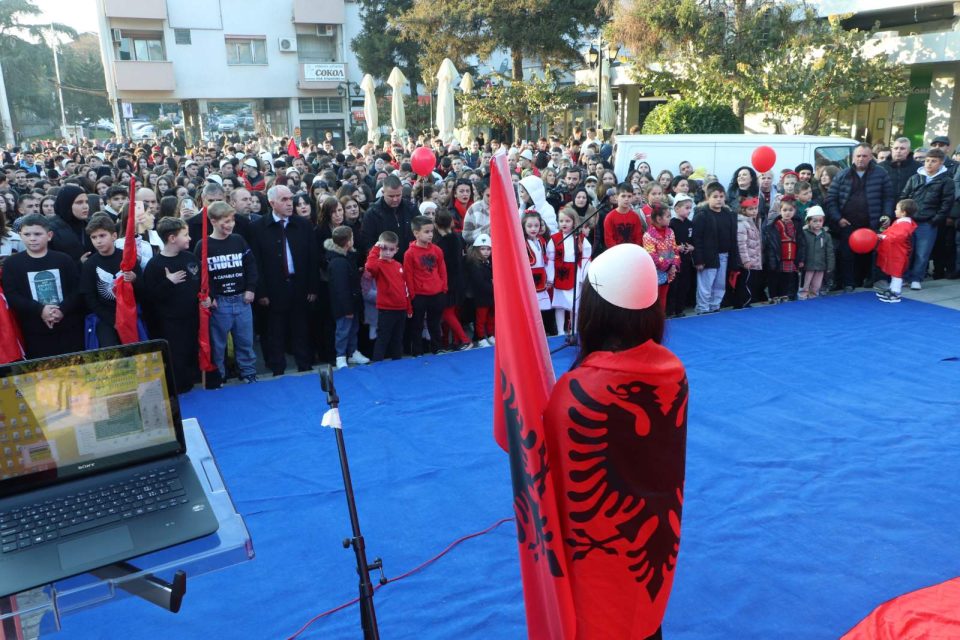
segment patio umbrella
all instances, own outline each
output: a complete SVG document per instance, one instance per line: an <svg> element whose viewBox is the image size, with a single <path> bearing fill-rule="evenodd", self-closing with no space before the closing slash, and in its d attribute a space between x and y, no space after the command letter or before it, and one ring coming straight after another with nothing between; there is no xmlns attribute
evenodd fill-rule
<svg viewBox="0 0 960 640"><path fill-rule="evenodd" d="M606 129L613 129L616 125L616 118L615 105L611 87L611 69L610 65L601 51L601 63L603 67L601 75L601 83L602 101L600 119L602 126Z"/></svg>
<svg viewBox="0 0 960 640"><path fill-rule="evenodd" d="M394 67L387 81L392 88L391 122L393 131L393 135L398 137L406 134L406 124L405 109L403 100L404 96L403 89L408 83L407 79L398 67Z"/></svg>
<svg viewBox="0 0 960 640"><path fill-rule="evenodd" d="M374 78L370 74L366 74L362 80L360 86L364 93L364 104L363 108L365 121L367 126L367 136L368 140L378 144L379 138L378 111L376 102Z"/></svg>
<svg viewBox="0 0 960 640"><path fill-rule="evenodd" d="M440 137L444 143L449 143L454 138L455 114L454 83L459 74L450 59L445 58L441 64L436 76L438 81L437 94L438 94L436 124Z"/></svg>
<svg viewBox="0 0 960 640"><path fill-rule="evenodd" d="M465 147L473 136L473 130L470 121L469 113L464 110L462 126L459 130L459 140ZM471 75L468 71L463 76L459 85L464 94L472 93L475 87L475 83Z"/></svg>

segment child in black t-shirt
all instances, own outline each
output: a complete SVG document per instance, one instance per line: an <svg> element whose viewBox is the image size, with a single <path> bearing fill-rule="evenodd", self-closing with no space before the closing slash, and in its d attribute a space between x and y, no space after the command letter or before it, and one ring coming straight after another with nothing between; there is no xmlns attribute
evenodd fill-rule
<svg viewBox="0 0 960 640"><path fill-rule="evenodd" d="M256 358L253 347L253 316L251 306L255 296L257 281L256 261L243 237L234 233L236 210L225 202L215 202L208 207L207 212L212 230L207 240L207 260L211 300L210 335L212 361L218 368L222 378L226 375L224 363L228 334L232 334L235 356L242 381L249 383L256 382ZM196 254L202 257L202 240L195 249Z"/></svg>
<svg viewBox="0 0 960 640"><path fill-rule="evenodd" d="M49 221L41 214L27 214L23 219L20 230L20 236L26 250L7 257L3 264L2 284L8 303L15 313L23 334L27 358L38 358L82 351L83 346L83 325L82 306L78 288L79 271L74 261L67 254L47 249L53 235Z"/></svg>
<svg viewBox="0 0 960 640"><path fill-rule="evenodd" d="M186 223L180 218L165 217L158 222L157 231L164 243L164 249L148 263L143 275L144 302L148 305L149 332L152 337L166 339L169 344L174 375L178 393L189 391L199 378L198 355L198 329L199 321L198 298L200 283L200 271L198 259L188 251L190 238Z"/></svg>
<svg viewBox="0 0 960 640"><path fill-rule="evenodd" d="M80 289L89 311L97 316L96 331L97 344L101 347L115 346L122 343L115 328L116 314L116 300L113 288L114 282L121 271L122 252L117 250L114 244L117 238L116 224L108 214L98 212L88 221L85 230L96 253L92 253L81 268ZM136 282L140 273L140 268L138 263L133 271L123 272L124 279L129 282Z"/></svg>

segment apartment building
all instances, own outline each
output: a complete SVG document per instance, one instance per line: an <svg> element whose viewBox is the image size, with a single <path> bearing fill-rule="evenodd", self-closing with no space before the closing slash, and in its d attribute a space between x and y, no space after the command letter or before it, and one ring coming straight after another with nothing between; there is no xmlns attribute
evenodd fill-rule
<svg viewBox="0 0 960 640"><path fill-rule="evenodd" d="M127 124L142 110L155 120L158 111L181 113L188 140L236 130L288 135L298 128L302 136L322 140L328 131L341 149L353 125L362 120L361 73L348 47L360 27L358 5L341 0L97 0L100 41L107 87L115 113L114 121Z"/></svg>

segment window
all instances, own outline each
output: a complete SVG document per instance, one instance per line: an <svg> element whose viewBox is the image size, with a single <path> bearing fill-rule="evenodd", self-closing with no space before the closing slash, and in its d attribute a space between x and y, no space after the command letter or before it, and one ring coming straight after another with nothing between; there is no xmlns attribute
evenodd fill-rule
<svg viewBox="0 0 960 640"><path fill-rule="evenodd" d="M338 40L336 33L332 36L324 36L297 34L298 61L302 63L314 63L341 62L339 55Z"/></svg>
<svg viewBox="0 0 960 640"><path fill-rule="evenodd" d="M115 43L118 60L149 61L166 61L164 49L162 32L136 31L129 31L123 30L119 43Z"/></svg>
<svg viewBox="0 0 960 640"><path fill-rule="evenodd" d="M191 35L191 31L188 29L174 29L175 43L179 45L188 45L192 44Z"/></svg>
<svg viewBox="0 0 960 640"><path fill-rule="evenodd" d="M314 98L299 98L299 106L301 114L319 114L342 113L343 107L341 98L337 97L318 97Z"/></svg>
<svg viewBox="0 0 960 640"><path fill-rule="evenodd" d="M831 147L817 147L815 150L815 162L817 168L824 165L832 165L842 169L850 167L850 158L852 153L853 147L849 146L833 146Z"/></svg>
<svg viewBox="0 0 960 640"><path fill-rule="evenodd" d="M227 61L229 65L263 65L267 64L265 38L226 38L226 45Z"/></svg>

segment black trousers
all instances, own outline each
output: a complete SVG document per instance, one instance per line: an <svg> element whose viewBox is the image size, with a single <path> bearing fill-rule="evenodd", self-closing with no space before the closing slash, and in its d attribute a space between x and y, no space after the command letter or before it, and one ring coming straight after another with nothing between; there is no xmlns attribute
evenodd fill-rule
<svg viewBox="0 0 960 640"><path fill-rule="evenodd" d="M106 322L102 319L98 319L96 330L98 343L101 348L117 346L122 343L114 326Z"/></svg>
<svg viewBox="0 0 960 640"><path fill-rule="evenodd" d="M759 301L761 297L764 286L764 272L761 270L740 269L739 274L734 292L733 304L736 309L741 309Z"/></svg>
<svg viewBox="0 0 960 640"><path fill-rule="evenodd" d="M286 368L286 348L289 341L298 369L304 370L312 367L313 357L307 320L309 312L309 307L305 294L297 293L295 283L290 280L266 294L271 303L267 306L266 346L264 357L267 365L275 375L282 374Z"/></svg>
<svg viewBox="0 0 960 640"><path fill-rule="evenodd" d="M402 358L404 332L407 319L406 310L389 310L377 309L377 336L374 345L372 361L381 361L388 356L393 359L398 359Z"/></svg>
<svg viewBox="0 0 960 640"><path fill-rule="evenodd" d="M933 261L933 278L941 278L948 272L953 272L956 258L955 231L955 227L943 224L938 227L937 236L931 256Z"/></svg>
<svg viewBox="0 0 960 640"><path fill-rule="evenodd" d="M799 286L799 274L795 272L768 271L767 274L767 284L771 297L787 297L794 301L797 297Z"/></svg>
<svg viewBox="0 0 960 640"><path fill-rule="evenodd" d="M166 340L168 344L175 383L178 393L189 391L200 378L198 359L198 330L199 316L195 314L190 316L172 317L164 317L158 318L159 335L155 336Z"/></svg>
<svg viewBox="0 0 960 640"><path fill-rule="evenodd" d="M682 313L687 306L692 291L694 287L696 271L691 259L684 257L681 262L681 266L676 275L668 290L666 312L668 316Z"/></svg>
<svg viewBox="0 0 960 640"><path fill-rule="evenodd" d="M411 346L411 353L416 356L422 355L423 349L421 335L425 317L430 337L430 346L431 352L436 352L439 347L439 341L441 333L441 319L447 295L441 293L429 296L417 295L412 301L413 314L408 324L408 335Z"/></svg>
<svg viewBox="0 0 960 640"><path fill-rule="evenodd" d="M23 338L26 357L28 359L60 355L79 352L84 350L84 337L83 324L75 324L63 325L66 320L54 326L54 330L49 332L32 334L24 333Z"/></svg>

